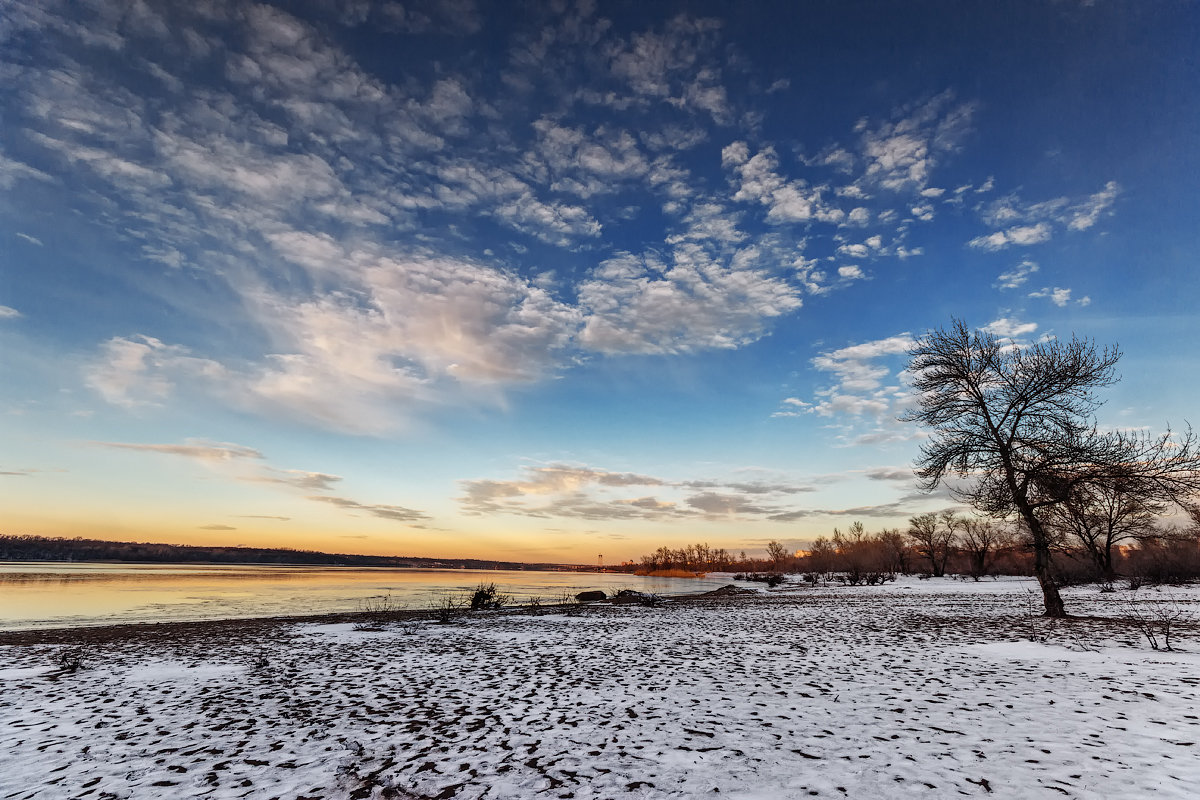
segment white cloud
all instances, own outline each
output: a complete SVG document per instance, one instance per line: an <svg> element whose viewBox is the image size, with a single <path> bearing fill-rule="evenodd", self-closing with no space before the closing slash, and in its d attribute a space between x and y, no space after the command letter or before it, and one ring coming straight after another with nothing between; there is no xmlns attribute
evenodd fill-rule
<svg viewBox="0 0 1200 800"><path fill-rule="evenodd" d="M1048 298L1057 306L1064 307L1070 302L1072 290L1068 288L1053 287L1053 289L1049 288L1044 288L1039 291L1031 292L1028 296L1034 298Z"/></svg>
<svg viewBox="0 0 1200 800"><path fill-rule="evenodd" d="M801 412L829 419L844 443L851 445L884 443L911 439L917 434L897 423L897 416L911 398L901 369L904 358L916 342L908 332L897 335L846 347L824 353L812 359L812 367L833 377L833 383L818 389L811 403L793 398L784 401L784 408L773 415L783 417L799 416Z"/></svg>
<svg viewBox="0 0 1200 800"><path fill-rule="evenodd" d="M862 180L891 191L913 190L919 193L926 189L931 173L942 157L958 149L962 141L970 131L974 104L953 105L953 93L945 92L914 108L902 110L894 121L882 124L872 129L865 120L860 122L862 158L867 165Z"/></svg>
<svg viewBox="0 0 1200 800"><path fill-rule="evenodd" d="M1118 184L1114 181L1109 181L1103 190L1092 195L1085 200L1072 206L1068 211L1067 227L1072 230L1085 230L1095 225L1101 215L1108 211L1113 205L1120 190Z"/></svg>
<svg viewBox="0 0 1200 800"><path fill-rule="evenodd" d="M997 199L981 208L981 217L987 225L1005 230L978 237L969 242L970 246L994 251L1013 245L1032 245L1049 240L1056 226L1072 231L1081 231L1093 227L1103 215L1109 213L1121 189L1115 181L1109 181L1102 190L1081 200L1074 201L1065 196L1034 203L1024 202L1014 194Z"/></svg>
<svg viewBox="0 0 1200 800"><path fill-rule="evenodd" d="M775 224L817 221L837 223L845 219L845 212L825 202L823 198L824 188L810 186L802 180L786 181L778 172L780 163L773 147L767 146L751 157L748 146L739 140L726 147L722 152L722 163L733 171L737 179L737 190L733 196L734 201L757 203L767 208L766 220Z"/></svg>
<svg viewBox="0 0 1200 800"><path fill-rule="evenodd" d="M1049 223L1042 222L1034 225L1015 226L1004 231L998 231L988 235L977 237L968 242L969 246L994 252L1013 245L1028 246L1045 242L1051 238L1052 229Z"/></svg>
<svg viewBox="0 0 1200 800"><path fill-rule="evenodd" d="M87 369L86 382L110 403L127 407L160 404L169 398L176 379L200 377L211 380L223 377L226 373L223 367L215 361L192 356L186 348L166 344L150 336L136 336L131 338L114 337L103 346L101 356Z"/></svg>
<svg viewBox="0 0 1200 800"><path fill-rule="evenodd" d="M634 95L644 101L659 101L675 107L707 112L718 123L727 123L731 113L725 88L720 84L721 72L712 52L721 23L713 19L696 19L681 14L668 22L660 32L635 33L628 42L617 45L611 54L610 67L612 74L628 84Z"/></svg>
<svg viewBox="0 0 1200 800"><path fill-rule="evenodd" d="M0 305L0 319L13 319L23 316L18 310L8 306Z"/></svg>
<svg viewBox="0 0 1200 800"><path fill-rule="evenodd" d="M802 304L796 288L760 269L728 267L714 261L702 247L683 243L676 249L674 263L666 265L650 257L620 256L602 263L579 288L580 304L587 316L579 341L589 349L607 353L680 353L712 348L729 350L763 337L767 320L795 310Z"/></svg>
<svg viewBox="0 0 1200 800"><path fill-rule="evenodd" d="M868 391L880 388L882 379L890 375L889 369L874 363L879 358L904 354L916 343L909 334L905 333L882 339L845 347L815 357L811 363L820 371L831 372L837 376L839 387L843 390Z"/></svg>
<svg viewBox="0 0 1200 800"><path fill-rule="evenodd" d="M416 1L389 9L343 6L310 23L280 6L178 6L162 24L136 24L100 5L46 7L63 37L87 37L115 50L180 53L127 71L85 69L48 44L20 68L28 143L75 182L80 211L101 211L155 262L211 283L228 302L176 303L179 319L246 332L237 355L197 352L146 334L111 337L88 372L88 383L111 403L132 407L185 396L362 433L389 432L429 406L501 402L510 386L549 378L590 353L674 353L741 347L768 334L772 321L801 307L801 292L825 293L865 277L853 260L918 254L896 231L877 234L867 226L905 226L904 210L930 208L942 192L929 184L931 171L961 144L973 109L946 94L855 130L855 146L832 145L810 160L761 142L722 73L733 57L719 39L719 23L680 16L653 30L619 35L586 4L556 13L544 31L514 38L501 81L510 91L486 94L490 80L443 65L429 75L391 82L341 48L337 24L406 32L455 32L447 8L462 7L463 31L478 30L481 18L473 4ZM822 226L859 226L837 261L807 258L795 230ZM731 141L721 152L729 183L714 190L682 166L681 149ZM662 235L648 236L630 188L652 198L648 213L669 216ZM0 182L41 178L0 155ZM1111 202L1096 194L1075 214L1082 226ZM807 169L852 185L835 187L785 171ZM749 244L749 225L766 221L772 230ZM633 254L604 249L617 240ZM738 131L714 135L736 119Z"/></svg>
<svg viewBox="0 0 1200 800"><path fill-rule="evenodd" d="M848 215L845 223L849 225L860 226L866 225L870 222L871 212L867 208L860 206L851 210Z"/></svg>
<svg viewBox="0 0 1200 800"><path fill-rule="evenodd" d="M999 275L997 279L997 287L1003 289L1012 289L1017 288L1026 283L1030 276L1039 270L1038 264L1030 260L1024 260L1013 268Z"/></svg>
<svg viewBox="0 0 1200 800"><path fill-rule="evenodd" d="M861 269L861 268L855 265L846 265L838 268L838 273L841 278L848 280L854 280L863 278L864 274Z"/></svg>
<svg viewBox="0 0 1200 800"><path fill-rule="evenodd" d="M8 190L13 188L19 180L27 179L52 183L54 179L48 174L19 161L14 160L5 156L2 150L0 150L0 189Z"/></svg>
<svg viewBox="0 0 1200 800"><path fill-rule="evenodd" d="M981 329L986 332L1005 340L1014 339L1035 332L1038 326L1036 323L1024 323L1008 317L1004 317L993 321Z"/></svg>

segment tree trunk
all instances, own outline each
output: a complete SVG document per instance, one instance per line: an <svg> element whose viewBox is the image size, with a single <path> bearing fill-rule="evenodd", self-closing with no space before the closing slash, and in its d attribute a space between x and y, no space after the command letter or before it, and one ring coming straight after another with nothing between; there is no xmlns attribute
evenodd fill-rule
<svg viewBox="0 0 1200 800"><path fill-rule="evenodd" d="M1068 616L1051 569L1051 556L1050 543L1040 522L1031 511L1022 515L1031 532L1035 557L1035 572L1043 592L1045 610L1044 616L1054 618L1064 618Z"/></svg>
<svg viewBox="0 0 1200 800"><path fill-rule="evenodd" d="M1050 555L1049 548L1035 544L1035 571L1044 595L1045 617L1064 618L1068 616L1056 582L1050 568Z"/></svg>
<svg viewBox="0 0 1200 800"><path fill-rule="evenodd" d="M1113 566L1111 544L1107 544L1102 553L1102 558L1100 566L1104 580L1110 583L1116 579L1116 574Z"/></svg>

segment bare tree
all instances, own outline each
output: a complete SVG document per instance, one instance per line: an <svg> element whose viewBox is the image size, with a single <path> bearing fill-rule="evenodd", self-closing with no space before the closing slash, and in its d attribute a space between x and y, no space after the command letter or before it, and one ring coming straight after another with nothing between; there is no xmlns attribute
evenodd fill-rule
<svg viewBox="0 0 1200 800"><path fill-rule="evenodd" d="M1072 491L1063 503L1054 507L1049 518L1050 523L1071 534L1083 547L1094 563L1099 578L1106 581L1114 581L1113 550L1120 542L1135 539L1152 532L1154 522L1166 509L1166 504L1140 492L1136 485L1126 485L1125 481L1117 480L1095 484L1081 484Z"/></svg>
<svg viewBox="0 0 1200 800"><path fill-rule="evenodd" d="M790 557L790 553L784 545L776 540L771 540L767 546L767 555L772 564L773 571L779 571L783 563Z"/></svg>
<svg viewBox="0 0 1200 800"><path fill-rule="evenodd" d="M897 528L881 530L875 537L882 551L886 571L906 575L910 573L908 543L903 533Z"/></svg>
<svg viewBox="0 0 1200 800"><path fill-rule="evenodd" d="M977 581L989 573L993 567L996 553L999 549L1007 544L1009 537L1008 532L1001 526L989 520L974 518L968 518L963 521L963 527L960 539L960 545L968 560L970 575Z"/></svg>
<svg viewBox="0 0 1200 800"><path fill-rule="evenodd" d="M1089 339L1052 340L1027 346L1004 344L988 332L970 331L962 320L955 320L949 330L939 328L925 335L909 352L913 385L918 394L917 405L901 418L931 428L932 436L922 446L916 469L923 489L930 492L954 475L964 480L947 484L954 495L987 515L999 518L1018 517L1028 530L1047 617L1067 616L1051 566L1051 535L1044 522L1050 510L1066 501L1077 487L1123 481L1146 498L1183 503L1200 489L1200 454L1191 428L1181 437L1098 431L1094 414L1100 403L1093 392L1116 382L1115 366L1121 354L1116 347L1099 350Z"/></svg>
<svg viewBox="0 0 1200 800"><path fill-rule="evenodd" d="M933 577L944 577L947 563L954 548L955 531L961 522L952 511L944 511L939 514L931 512L911 517L907 534L918 554L929 562Z"/></svg>
<svg viewBox="0 0 1200 800"><path fill-rule="evenodd" d="M836 546L827 538L819 535L813 543L809 551L808 562L810 573L810 580L814 585L819 581L824 581L827 574L833 570L836 559Z"/></svg>

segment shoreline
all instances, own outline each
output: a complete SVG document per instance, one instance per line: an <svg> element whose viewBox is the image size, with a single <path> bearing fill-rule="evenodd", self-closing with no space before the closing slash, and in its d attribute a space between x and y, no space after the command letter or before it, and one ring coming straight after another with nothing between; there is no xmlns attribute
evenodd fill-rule
<svg viewBox="0 0 1200 800"><path fill-rule="evenodd" d="M435 622L436 612L428 609L404 609L384 613L365 611L332 612L316 614L239 617L204 620L178 620L159 622L126 622L122 623L0 630L0 646L77 645L101 645L145 639L164 641L229 634L261 633L267 630L302 624L356 624L377 622L383 625L411 620ZM540 614L562 614L569 608L573 614L587 614L589 609L625 606L630 602L615 602L611 597L606 600L572 606L561 604L544 604L540 606ZM529 605L514 605L491 611L473 611L464 608L456 616L461 619L530 615ZM728 586L715 590L674 595L659 595L663 604L683 605L705 598L729 596ZM739 594L757 594L752 590L734 587Z"/></svg>

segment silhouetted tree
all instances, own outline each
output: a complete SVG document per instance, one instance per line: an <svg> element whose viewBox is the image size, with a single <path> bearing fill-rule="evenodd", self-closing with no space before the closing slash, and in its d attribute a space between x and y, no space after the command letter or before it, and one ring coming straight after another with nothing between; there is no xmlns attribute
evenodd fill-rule
<svg viewBox="0 0 1200 800"><path fill-rule="evenodd" d="M767 555L772 565L773 571L779 571L782 565L791 555L787 548L781 543L775 540L771 540L767 546Z"/></svg>
<svg viewBox="0 0 1200 800"><path fill-rule="evenodd" d="M951 511L944 511L939 514L931 512L911 517L907 534L912 542L917 554L929 562L931 572L934 577L943 577L950 557L954 550L955 533L960 524L959 518Z"/></svg>
<svg viewBox="0 0 1200 800"><path fill-rule="evenodd" d="M909 574L910 570L909 558L910 553L905 536L898 528L880 530L875 536L880 547L885 571L892 573Z"/></svg>
<svg viewBox="0 0 1200 800"><path fill-rule="evenodd" d="M1098 577L1109 582L1114 579L1113 550L1120 543L1151 533L1155 521L1166 509L1166 503L1145 496L1136 485L1128 485L1123 481L1117 480L1095 484L1085 483L1074 488L1063 503L1053 508L1049 521L1079 542L1094 563Z"/></svg>
<svg viewBox="0 0 1200 800"><path fill-rule="evenodd" d="M962 524L962 532L960 536L960 546L967 559L969 573L977 582L991 571L997 552L1008 543L1009 534L1003 527L991 521L977 518L965 518Z"/></svg>
<svg viewBox="0 0 1200 800"><path fill-rule="evenodd" d="M1114 383L1119 350L1114 347L1099 351L1089 339L1052 340L1026 346L1003 343L990 333L969 330L964 322L956 319L949 330L936 329L919 340L909 352L917 405L901 418L931 428L932 435L922 446L916 469L923 489L931 492L953 475L963 480L947 484L953 494L987 515L1000 518L1016 516L1028 530L1034 555L1034 571L1040 583L1047 617L1067 616L1050 563L1052 538L1044 522L1051 509L1064 503L1080 485L1106 485L1121 480L1146 498L1183 503L1200 489L1200 458L1191 428L1178 441L1169 432L1159 437L1133 433L1099 431L1093 415L1100 404L1093 391Z"/></svg>

